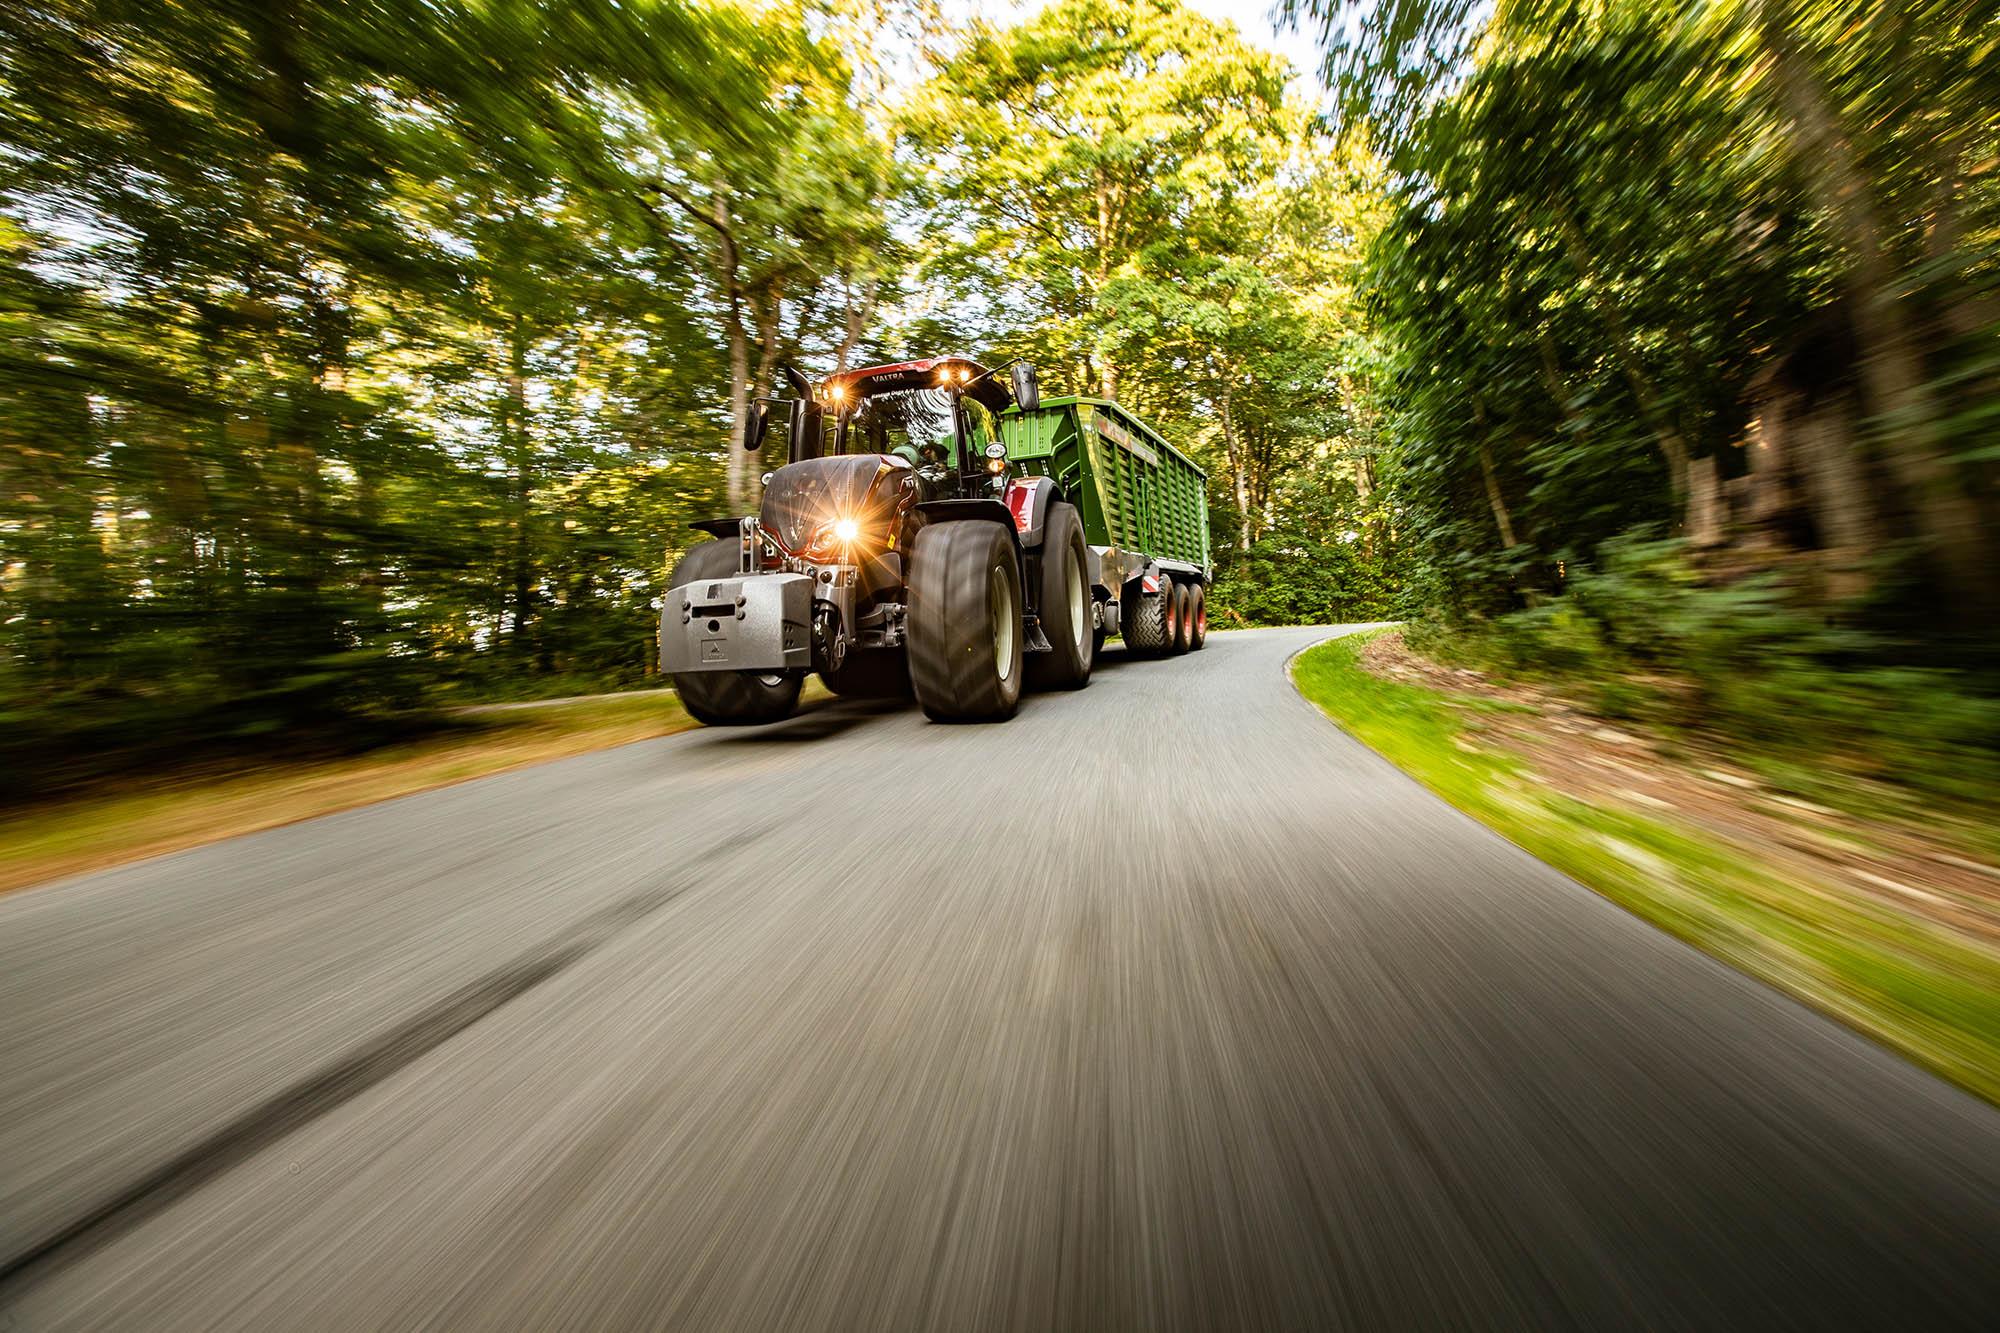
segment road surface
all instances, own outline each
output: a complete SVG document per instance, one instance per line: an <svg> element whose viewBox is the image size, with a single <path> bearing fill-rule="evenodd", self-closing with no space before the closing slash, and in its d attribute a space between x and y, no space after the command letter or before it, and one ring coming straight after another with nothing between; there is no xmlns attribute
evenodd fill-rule
<svg viewBox="0 0 2000 1333"><path fill-rule="evenodd" d="M489 778L0 898L0 1328L1116 1328L1988 1326L2000 1298L2000 1114L1637 921L1440 803L1327 722L1291 690L1284 661L1328 630L1216 634L1203 654L1157 663L1108 658L1086 692L1034 698L1005 726L931 726L912 710L832 703L765 731L697 731Z"/></svg>

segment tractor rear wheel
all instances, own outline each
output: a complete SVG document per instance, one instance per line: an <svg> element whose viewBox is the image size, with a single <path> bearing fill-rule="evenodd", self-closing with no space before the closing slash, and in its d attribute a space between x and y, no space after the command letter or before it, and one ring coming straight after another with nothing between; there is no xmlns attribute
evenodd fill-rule
<svg viewBox="0 0 2000 1333"><path fill-rule="evenodd" d="M1123 588L1121 604L1121 633L1129 652L1143 657L1158 654L1169 642L1167 610L1171 603L1171 587L1162 580L1162 592L1151 596L1144 592L1143 579L1134 579Z"/></svg>
<svg viewBox="0 0 2000 1333"><path fill-rule="evenodd" d="M728 671L674 673L671 678L683 706L692 718L709 725L755 725L784 719L795 710L805 672L793 670L763 673ZM739 570L736 543L717 540L697 545L678 562L669 579L669 588L700 581L734 578ZM668 631L662 611L662 634Z"/></svg>
<svg viewBox="0 0 2000 1333"><path fill-rule="evenodd" d="M1189 650L1198 651L1205 645L1207 626L1207 618L1205 602L1205 589L1199 585L1193 585L1190 591L1192 595L1189 638Z"/></svg>
<svg viewBox="0 0 2000 1333"><path fill-rule="evenodd" d="M1038 688L1075 689L1088 684L1095 653L1095 635L1087 553L1080 520L1073 506L1059 502L1049 505L1039 566L1039 622L1052 650L1026 659L1029 681Z"/></svg>
<svg viewBox="0 0 2000 1333"><path fill-rule="evenodd" d="M910 554L908 649L911 681L919 704L933 720L998 720L1011 716L1018 705L1023 675L1022 589L1015 548L1006 529L987 519L968 519L931 524L919 531Z"/></svg>

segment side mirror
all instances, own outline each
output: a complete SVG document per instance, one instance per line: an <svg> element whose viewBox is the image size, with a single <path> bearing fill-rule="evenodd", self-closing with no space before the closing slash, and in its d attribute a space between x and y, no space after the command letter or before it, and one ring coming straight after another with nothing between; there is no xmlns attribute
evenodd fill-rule
<svg viewBox="0 0 2000 1333"><path fill-rule="evenodd" d="M767 435L769 409L767 404L754 400L750 405L750 415L746 425L744 441L744 447L747 452L757 452L761 447Z"/></svg>
<svg viewBox="0 0 2000 1333"><path fill-rule="evenodd" d="M1013 397L1023 413L1033 413L1039 410L1041 402L1036 367L1031 363L1023 361L1015 363L1011 370Z"/></svg>
<svg viewBox="0 0 2000 1333"><path fill-rule="evenodd" d="M799 461L818 456L820 410L808 400L801 399L793 402L790 424L789 447L789 461Z"/></svg>

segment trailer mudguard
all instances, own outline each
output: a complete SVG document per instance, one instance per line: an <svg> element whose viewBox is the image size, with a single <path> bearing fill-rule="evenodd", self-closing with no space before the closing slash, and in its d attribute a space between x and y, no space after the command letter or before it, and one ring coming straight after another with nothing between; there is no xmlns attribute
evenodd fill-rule
<svg viewBox="0 0 2000 1333"><path fill-rule="evenodd" d="M690 523L689 527L695 530L702 531L722 540L733 540L739 537L743 517L734 518L715 518L699 520Z"/></svg>

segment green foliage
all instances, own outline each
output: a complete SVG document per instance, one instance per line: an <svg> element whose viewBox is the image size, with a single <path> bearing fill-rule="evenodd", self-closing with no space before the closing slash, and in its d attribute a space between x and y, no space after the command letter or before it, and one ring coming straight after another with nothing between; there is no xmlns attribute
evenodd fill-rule
<svg viewBox="0 0 2000 1333"><path fill-rule="evenodd" d="M1226 564L1209 592L1209 614L1219 627L1357 622L1393 618L1396 608L1395 590L1388 584L1383 570L1354 542L1313 540L1288 532L1270 532L1249 552L1237 554Z"/></svg>
<svg viewBox="0 0 2000 1333"><path fill-rule="evenodd" d="M1479 625L1429 623L1412 632L1412 645L1434 655L1555 681L1611 716L1637 718L1740 746L1804 794L1843 800L1843 778L1864 777L1899 784L1913 792L1960 801L1985 802L2000 785L2000 703L1989 683L1955 670L1878 665L1899 655L1869 637L1833 624L1795 590L1767 576L1716 587L1698 578L1678 543L1667 541L1608 542L1596 566L1572 566L1565 596Z"/></svg>
<svg viewBox="0 0 2000 1333"><path fill-rule="evenodd" d="M1495 615L1557 590L1559 563L1636 526L1682 531L1729 481L1762 468L1754 514L1770 515L1782 486L1802 494L1778 535L1801 548L1829 550L1848 588L1869 578L1885 553L1912 555L1923 573L1912 589L1939 628L1993 644L1996 474L1982 435L2000 398L2000 206L1991 105L2000 61L1989 7L1953 0L1873 8L1851 0L1707 0L1691 6L1520 0L1483 8L1450 0L1307 0L1289 7L1322 25L1349 112L1365 113L1395 173L1395 212L1369 253L1367 287L1384 347L1385 472L1409 535L1455 611ZM1751 449L1753 417L1769 428Z"/></svg>

